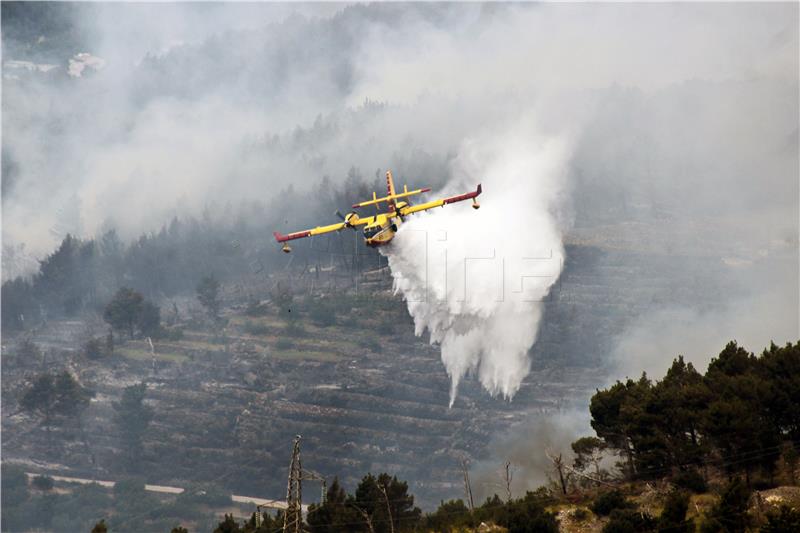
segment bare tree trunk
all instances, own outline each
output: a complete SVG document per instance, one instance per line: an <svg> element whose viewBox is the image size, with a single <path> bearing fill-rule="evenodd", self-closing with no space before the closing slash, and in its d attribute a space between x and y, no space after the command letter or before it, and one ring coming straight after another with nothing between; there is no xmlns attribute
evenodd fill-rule
<svg viewBox="0 0 800 533"><path fill-rule="evenodd" d="M370 533L375 533L371 517L367 512L354 504L349 504L354 508L363 516L367 524Z"/></svg>
<svg viewBox="0 0 800 533"><path fill-rule="evenodd" d="M561 489L563 495L567 495L567 479L564 473L565 466L563 460L562 454L555 455L553 454L547 453L548 458L553 462L556 471L558 475Z"/></svg>
<svg viewBox="0 0 800 533"><path fill-rule="evenodd" d="M393 518L389 501L385 486L379 486L379 487L384 496L385 501L387 509L390 527L390 533L394 533L394 527Z"/></svg>

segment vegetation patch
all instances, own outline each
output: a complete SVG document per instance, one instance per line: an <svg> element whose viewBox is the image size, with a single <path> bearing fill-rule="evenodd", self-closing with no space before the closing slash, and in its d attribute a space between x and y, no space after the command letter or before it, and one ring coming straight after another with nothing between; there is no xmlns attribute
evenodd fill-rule
<svg viewBox="0 0 800 533"><path fill-rule="evenodd" d="M140 361L148 361L152 360L153 354L148 350L137 349L135 348L122 347L116 349L116 353L124 357ZM155 356L157 360L170 362L173 363L181 363L189 360L188 356L177 353L167 353L155 352Z"/></svg>
<svg viewBox="0 0 800 533"><path fill-rule="evenodd" d="M341 355L330 352L316 351L308 351L293 348L291 349L270 351L270 356L278 359L289 360L310 360L322 362L336 362L344 359Z"/></svg>

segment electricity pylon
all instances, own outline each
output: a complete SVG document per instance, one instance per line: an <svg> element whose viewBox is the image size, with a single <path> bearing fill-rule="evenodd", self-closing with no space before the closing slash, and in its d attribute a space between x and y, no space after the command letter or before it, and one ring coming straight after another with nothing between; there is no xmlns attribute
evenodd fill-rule
<svg viewBox="0 0 800 533"><path fill-rule="evenodd" d="M301 436L297 435L294 441L292 457L290 465L287 487L287 506L284 517L283 533L302 533L302 507L301 503L302 497L302 472L300 456L300 446Z"/></svg>

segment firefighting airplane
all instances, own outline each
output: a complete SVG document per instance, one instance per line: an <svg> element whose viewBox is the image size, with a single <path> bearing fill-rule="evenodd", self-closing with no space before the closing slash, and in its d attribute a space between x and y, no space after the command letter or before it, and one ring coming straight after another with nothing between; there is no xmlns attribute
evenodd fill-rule
<svg viewBox="0 0 800 533"><path fill-rule="evenodd" d="M482 193L482 187L478 183L477 190L468 193L428 202L412 206L409 202L397 200L430 191L430 187L411 191L405 185L402 193L396 194L391 171L386 171L386 178L388 195L379 199L373 191L373 199L352 205L354 209L375 205L377 210L379 204L386 202L388 211L370 216L361 217L355 212L351 212L346 215L335 212L343 221L339 223L318 227L308 230L281 235L278 231L273 233L278 243L283 243L282 250L288 254L292 250L287 241L338 231L348 227L354 229L358 226L364 226L363 233L366 246L376 247L388 244L392 239L406 216L418 212L449 204L471 199L473 208L477 209L481 206L475 198Z"/></svg>

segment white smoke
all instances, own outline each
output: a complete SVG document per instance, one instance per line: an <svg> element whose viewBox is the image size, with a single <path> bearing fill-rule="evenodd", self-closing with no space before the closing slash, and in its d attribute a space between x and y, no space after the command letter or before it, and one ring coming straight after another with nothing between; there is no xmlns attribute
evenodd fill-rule
<svg viewBox="0 0 800 533"><path fill-rule="evenodd" d="M431 342L441 345L441 357L451 381L450 406L454 402L460 380L474 372L488 393L511 399L528 373L530 364L528 353L535 342L544 300L560 274L564 258L562 235L557 219L565 181L568 151L565 139L544 137L536 133L531 119L501 133L464 142L453 164L453 179L444 193L455 194L473 189L482 181L484 192L479 198L483 208L475 212L464 203L451 205L413 217L401 227L392 245L385 249L394 280L395 289L405 297L418 336L428 330Z"/></svg>

